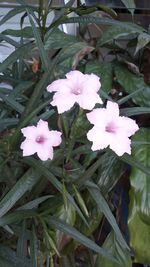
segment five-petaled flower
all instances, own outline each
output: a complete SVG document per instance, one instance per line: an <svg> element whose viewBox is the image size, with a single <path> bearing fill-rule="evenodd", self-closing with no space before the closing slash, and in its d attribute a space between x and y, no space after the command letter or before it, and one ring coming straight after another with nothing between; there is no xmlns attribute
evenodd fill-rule
<svg viewBox="0 0 150 267"><path fill-rule="evenodd" d="M95 109L86 115L91 124L95 125L94 126L87 134L88 141L89 140L93 142L92 146L92 150L94 151L98 150L103 149L109 146L118 156L122 156L125 152L129 154L131 154L131 140L128 138L133 135L139 128L135 121L132 119L123 116L119 116L119 109L118 104L110 101L108 101L107 104L106 108L99 108Z"/></svg>
<svg viewBox="0 0 150 267"><path fill-rule="evenodd" d="M20 147L23 151L23 156L29 156L34 154L37 153L38 157L43 161L54 158L53 157L53 147L60 145L61 141L61 133L58 131L49 131L48 124L46 121L40 120L37 124L37 126L29 126L22 129L21 130L21 131L26 138L25 141L23 141Z"/></svg>
<svg viewBox="0 0 150 267"><path fill-rule="evenodd" d="M84 109L91 110L93 109L96 103L102 103L102 101L97 92L99 91L101 85L99 80L100 78L94 74L84 74L79 71L75 70L66 74L66 79L60 79L53 82L46 89L50 92L56 92L53 97L53 100L50 105L57 106L58 112L58 113L62 113L69 110L76 103L78 103L80 107Z"/></svg>

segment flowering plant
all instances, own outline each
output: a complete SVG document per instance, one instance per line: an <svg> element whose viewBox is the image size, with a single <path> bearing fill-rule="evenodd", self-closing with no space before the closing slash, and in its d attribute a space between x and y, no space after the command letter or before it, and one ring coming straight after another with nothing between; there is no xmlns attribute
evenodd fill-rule
<svg viewBox="0 0 150 267"><path fill-rule="evenodd" d="M132 23L126 23L116 20L116 13L111 9L102 5L90 7L78 6L74 8L72 0L62 7L53 7L51 1L40 1L39 7L29 6L22 0L18 0L19 6L11 10L1 19L0 24L4 24L8 20L17 14L21 14L20 23L20 30L7 29L1 33L1 43L5 42L16 48L0 65L0 77L2 84L0 88L0 187L1 196L0 205L0 231L1 235L0 254L0 266L51 267L64 267L68 266L91 267L107 266L116 267L131 267L134 262L150 264L150 258L147 249L149 245L149 220L150 216L149 195L149 177L150 173L149 164L149 115L150 111L149 94L150 90L146 74L137 61L145 63L144 58L138 51L142 49L147 53L146 46L149 36L142 27ZM77 37L64 32L63 26L71 23L79 23L78 33ZM101 36L93 37L90 31L91 25L102 30L101 24L110 25ZM136 37L136 45L132 46L130 37L125 43L121 36ZM29 28L23 25L27 17L30 23ZM128 2L124 0L125 5L131 11ZM49 15L53 15L53 21L49 21Z"/></svg>

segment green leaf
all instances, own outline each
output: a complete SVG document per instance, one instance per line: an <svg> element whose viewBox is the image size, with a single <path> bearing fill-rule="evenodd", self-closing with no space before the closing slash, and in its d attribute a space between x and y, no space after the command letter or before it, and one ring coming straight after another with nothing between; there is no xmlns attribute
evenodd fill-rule
<svg viewBox="0 0 150 267"><path fill-rule="evenodd" d="M25 27L19 30L7 29L6 30L2 32L2 34L7 35L13 36L16 37L31 38L33 38L33 34L32 27L28 27L30 26L26 27Z"/></svg>
<svg viewBox="0 0 150 267"><path fill-rule="evenodd" d="M93 73L100 77L100 81L102 85L102 90L108 93L112 89L113 77L113 67L112 63L108 62L101 62L95 61L91 61L86 64L85 73Z"/></svg>
<svg viewBox="0 0 150 267"><path fill-rule="evenodd" d="M53 185L62 195L64 193L64 189L62 184L57 179L48 169L48 168L38 161L34 159L29 159L29 158L25 160L29 165L35 168L38 172L40 174L46 177ZM85 218L75 202L73 197L67 192L66 191L66 196L68 200L73 206L79 215L85 223L87 226L88 224Z"/></svg>
<svg viewBox="0 0 150 267"><path fill-rule="evenodd" d="M139 214L137 210L136 201L135 199L136 197L134 193L134 188L132 188L130 192L130 197L129 214L128 223L130 239L130 246L132 247L134 254L134 261L139 263L144 264L150 265L150 256L149 249L148 249L150 246L150 225L146 224L139 216Z"/></svg>
<svg viewBox="0 0 150 267"><path fill-rule="evenodd" d="M0 132L7 128L17 125L19 120L15 118L7 118L5 119L0 119Z"/></svg>
<svg viewBox="0 0 150 267"><path fill-rule="evenodd" d="M67 34L62 31L58 29L55 29L52 33L51 31L46 33L45 40L45 44L44 46L46 50L53 49L59 49L67 46L68 47L70 45L76 43L74 42L78 42L77 38L75 36Z"/></svg>
<svg viewBox="0 0 150 267"><path fill-rule="evenodd" d="M11 264L13 263L7 261L7 260L4 259L0 257L0 266L7 267L14 267L16 266Z"/></svg>
<svg viewBox="0 0 150 267"><path fill-rule="evenodd" d="M8 225L9 224L18 223L23 220L26 219L33 218L37 216L37 213L34 211L28 210L24 210L26 211L15 211L7 215L4 215L4 216L0 218L0 226L2 226L3 227Z"/></svg>
<svg viewBox="0 0 150 267"><path fill-rule="evenodd" d="M34 46L32 43L28 43L18 48L13 52L1 63L0 64L0 72L2 72L8 67L16 61L18 60L16 59L22 58L27 55L28 52L31 51Z"/></svg>
<svg viewBox="0 0 150 267"><path fill-rule="evenodd" d="M119 158L131 166L137 168L143 172L144 173L148 175L150 175L150 168L146 167L145 165L141 163L141 160L140 162L138 158L138 160L133 158L133 157L127 154L126 154L121 157Z"/></svg>
<svg viewBox="0 0 150 267"><path fill-rule="evenodd" d="M150 96L150 87L145 84L143 77L138 76L132 73L125 67L120 64L116 65L115 66L115 71L116 79L120 85L124 88L127 93L133 93L133 92L142 88L143 88L143 90L137 94L132 95L132 98L135 103L140 106L145 106L149 107L150 105L150 100L149 102Z"/></svg>
<svg viewBox="0 0 150 267"><path fill-rule="evenodd" d="M20 234L18 239L17 246L17 256L21 258L25 258L27 255L27 238L26 234L27 236L26 229L26 223L27 222L23 221Z"/></svg>
<svg viewBox="0 0 150 267"><path fill-rule="evenodd" d="M101 156L101 164L98 170L98 179L99 179L98 183L97 183L100 189L100 190L104 196L108 196L106 195L112 190L115 185L125 172L126 168L125 164L119 160L118 159L116 155L114 154L109 150L105 153L105 154Z"/></svg>
<svg viewBox="0 0 150 267"><path fill-rule="evenodd" d="M100 191L100 190L97 185L91 182L86 182L86 186L90 193L93 198L97 204L101 212L103 212L103 213L107 219L114 231L116 236L116 238L118 242L122 247L123 248L127 249L128 247L128 246L123 237L115 219L115 218L112 213L106 201Z"/></svg>
<svg viewBox="0 0 150 267"><path fill-rule="evenodd" d="M102 36L98 41L97 45L104 46L104 45L114 41L115 40L122 37L127 37L129 35L137 33L137 29L135 28L126 27L126 25L123 26L125 27L121 27L120 25L114 25L110 27L103 32Z"/></svg>
<svg viewBox="0 0 150 267"><path fill-rule="evenodd" d="M130 176L131 188L132 191L135 199L134 202L136 206L136 211L137 211L140 218L142 220L150 226L150 180L150 176L143 172L137 168L132 168L132 171ZM140 147L134 147L132 151L133 158L136 160L140 159L140 162L150 170L150 150L149 146L142 144L144 145L140 145ZM148 129L141 128L135 136L134 135L133 141L137 141L141 139L150 142L150 130Z"/></svg>
<svg viewBox="0 0 150 267"><path fill-rule="evenodd" d="M72 227L68 224L61 220L59 220L56 218L52 216L47 216L49 217L45 220L51 225L52 225L61 231L70 236L77 241L83 245L98 253L111 260L112 261L117 262L115 258L108 252L104 249L99 246L91 240L79 232L79 231Z"/></svg>
<svg viewBox="0 0 150 267"><path fill-rule="evenodd" d="M5 260L11 264L10 266L13 267L20 267L20 266L24 267L28 267L32 266L30 264L30 260L27 258L24 259L22 258L17 257L17 256L14 250L13 250L8 247L1 245L0 246L0 258L1 258ZM1 266L3 267L3 265ZM7 266L9 267L9 265Z"/></svg>
<svg viewBox="0 0 150 267"><path fill-rule="evenodd" d="M29 202L18 208L16 209L19 210L24 210L35 209L36 208L42 203L53 196L49 195L48 195L46 196L40 197Z"/></svg>
<svg viewBox="0 0 150 267"><path fill-rule="evenodd" d="M141 33L140 35L139 33L138 40L136 48L135 55L138 51L139 53L139 50L145 47L150 41L150 35L146 33Z"/></svg>
<svg viewBox="0 0 150 267"><path fill-rule="evenodd" d="M40 174L35 173L33 170L34 169L29 169L17 182L12 188L4 197L0 202L0 217L1 217L9 211L16 203L26 192L31 190L34 185L38 182L40 178Z"/></svg>
<svg viewBox="0 0 150 267"><path fill-rule="evenodd" d="M58 63L60 63L69 58L71 62L72 61L77 61L77 63L72 62L73 67L77 65L77 64L85 55L90 53L90 52L95 49L91 46L90 46L84 42L77 42L75 43L63 48L62 51L62 52L59 58ZM81 55L81 59L80 57Z"/></svg>
<svg viewBox="0 0 150 267"><path fill-rule="evenodd" d="M133 107L131 108L124 108L120 110L120 114L122 115L129 116L127 117L143 114L149 114L150 112L150 107Z"/></svg>
<svg viewBox="0 0 150 267"><path fill-rule="evenodd" d="M13 9L12 9L4 16L3 17L0 21L0 26L10 19L18 14L23 12L24 11L24 7L20 6L21 7L17 7Z"/></svg>
<svg viewBox="0 0 150 267"><path fill-rule="evenodd" d="M38 267L38 240L36 235L34 226L33 225L31 234L30 239L30 249L31 265L33 267Z"/></svg>
<svg viewBox="0 0 150 267"><path fill-rule="evenodd" d="M10 95L6 96L4 94L0 93L0 98L10 107L14 110L15 110L20 113L22 113L24 110L24 106L13 99Z"/></svg>
<svg viewBox="0 0 150 267"><path fill-rule="evenodd" d="M110 261L102 256L98 255L96 261L96 265L95 263L94 267L120 267L132 267L132 263L130 253L129 251L123 250L122 249L119 244L115 237L113 232L111 232L107 237L103 245L103 247L111 252L114 257L116 257L120 263L121 264L117 264Z"/></svg>
<svg viewBox="0 0 150 267"><path fill-rule="evenodd" d="M18 47L21 45L9 37L4 35L5 34L0 33L0 42L4 40L6 42L17 48Z"/></svg>
<svg viewBox="0 0 150 267"><path fill-rule="evenodd" d="M34 17L34 14L31 9L26 8L28 15L29 20L33 31L33 36L34 34L35 39L41 59L44 70L47 71L49 67L49 62L46 51L44 48L44 46L41 38L41 34L38 28L37 28L35 23L31 16L32 14Z"/></svg>
<svg viewBox="0 0 150 267"><path fill-rule="evenodd" d="M132 15L133 16L135 8L136 8L134 0L121 0L122 2L130 12Z"/></svg>
<svg viewBox="0 0 150 267"><path fill-rule="evenodd" d="M94 23L100 25L106 25L110 26L115 25L115 26L117 25L123 28L124 30L126 26L126 29L136 30L137 33L140 33L146 30L140 26L139 26L136 24L128 22L125 23L118 20L111 19L102 17L102 18L94 16L83 16L81 17L74 17L64 18L60 21L59 22L57 26L60 24L65 23L78 23L85 24Z"/></svg>

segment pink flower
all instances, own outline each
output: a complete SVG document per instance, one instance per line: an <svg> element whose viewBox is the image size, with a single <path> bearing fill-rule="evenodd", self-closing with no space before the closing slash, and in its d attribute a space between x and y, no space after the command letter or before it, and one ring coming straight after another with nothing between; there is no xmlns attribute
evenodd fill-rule
<svg viewBox="0 0 150 267"><path fill-rule="evenodd" d="M99 91L101 85L99 80L100 78L94 74L83 74L79 71L75 70L66 74L66 79L60 79L55 81L46 88L50 92L56 92L54 95L53 100L50 105L57 106L58 112L58 113L62 113L69 110L76 103L78 103L81 108L91 110L93 109L96 103L102 103L102 101L97 92Z"/></svg>
<svg viewBox="0 0 150 267"><path fill-rule="evenodd" d="M22 129L21 130L21 131L26 138L24 142L23 141L20 147L23 151L23 156L29 156L33 154L37 153L38 157L43 161L54 158L53 157L53 147L60 145L61 141L61 133L57 131L49 131L48 124L46 121L40 120L37 124L37 126L29 126Z"/></svg>
<svg viewBox="0 0 150 267"><path fill-rule="evenodd" d="M94 126L87 134L88 141L89 140L93 142L92 147L92 151L103 149L109 146L118 156L122 156L125 152L129 154L131 154L131 140L128 138L135 133L139 128L135 121L132 119L123 116L119 116L119 108L117 103L115 103L108 101L107 103L107 107L105 108L98 108L87 114L88 119Z"/></svg>

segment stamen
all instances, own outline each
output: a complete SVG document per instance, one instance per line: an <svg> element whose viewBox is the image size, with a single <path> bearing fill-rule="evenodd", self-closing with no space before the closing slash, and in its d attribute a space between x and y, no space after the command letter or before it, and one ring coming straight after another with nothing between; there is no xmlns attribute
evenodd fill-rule
<svg viewBox="0 0 150 267"><path fill-rule="evenodd" d="M107 132L112 133L116 133L116 128L114 124L112 123L108 123L108 124L105 129L106 131Z"/></svg>
<svg viewBox="0 0 150 267"><path fill-rule="evenodd" d="M45 139L43 136L37 136L36 141L39 145L40 144L44 143Z"/></svg>

